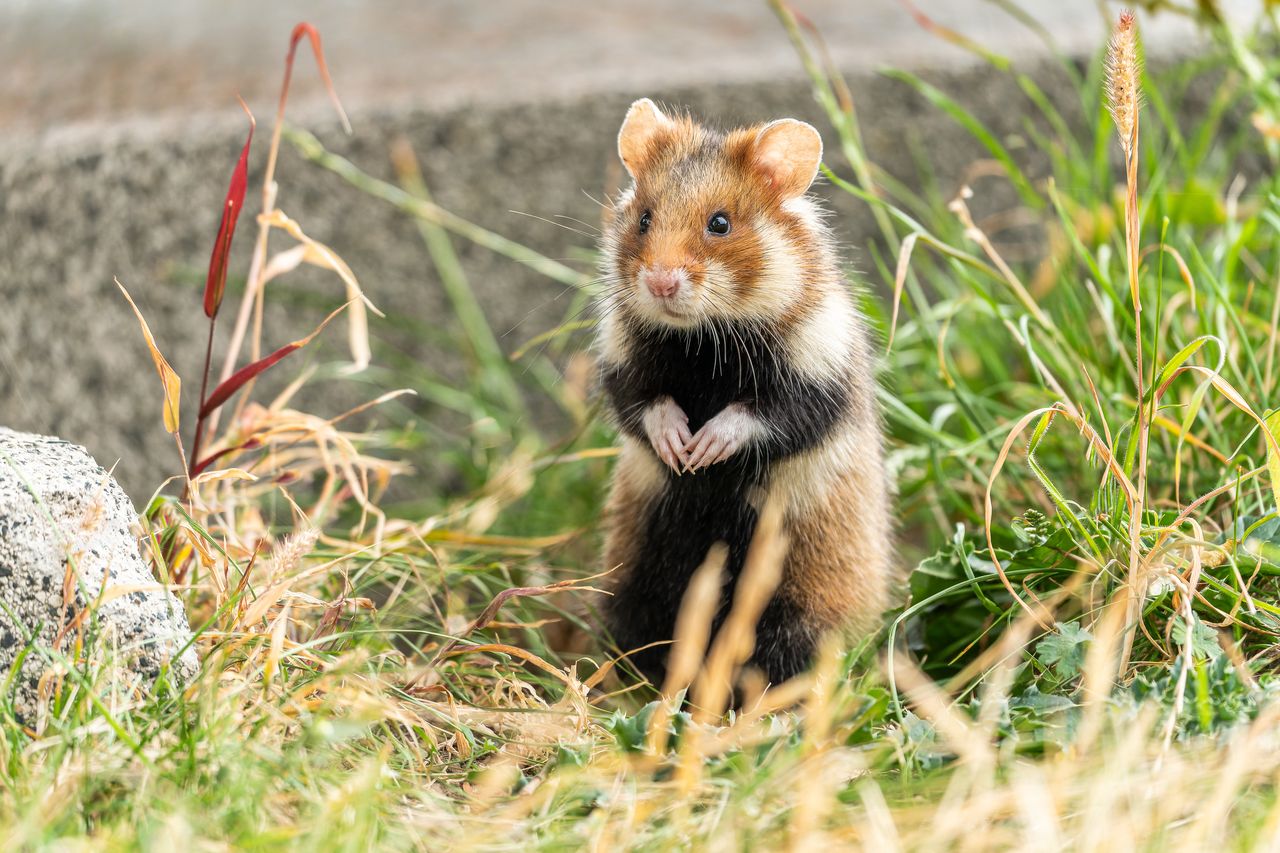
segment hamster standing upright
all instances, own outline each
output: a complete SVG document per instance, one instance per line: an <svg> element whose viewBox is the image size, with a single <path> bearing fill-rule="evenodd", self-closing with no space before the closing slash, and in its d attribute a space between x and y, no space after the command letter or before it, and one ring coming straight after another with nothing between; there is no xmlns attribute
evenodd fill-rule
<svg viewBox="0 0 1280 853"><path fill-rule="evenodd" d="M765 493L781 499L789 547L780 584L758 624L754 663L775 685L807 668L819 636L836 629L872 632L890 602L892 525L870 338L839 268L833 238L815 202L806 195L821 163L822 141L814 127L791 118L720 134L684 116L668 117L648 98L632 104L618 136L619 155L633 183L615 201L603 240L605 282L598 339L601 380L623 440L607 509L606 568L613 569L611 595L604 604L606 625L624 652L651 646L631 656L641 672L660 686L676 616L689 581L716 542L728 544L727 582L713 629L726 617Z"/></svg>

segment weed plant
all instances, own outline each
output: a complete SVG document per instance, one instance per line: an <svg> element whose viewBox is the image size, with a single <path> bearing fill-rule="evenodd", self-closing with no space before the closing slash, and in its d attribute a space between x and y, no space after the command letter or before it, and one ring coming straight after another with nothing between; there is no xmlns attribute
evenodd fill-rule
<svg viewBox="0 0 1280 853"><path fill-rule="evenodd" d="M463 220L434 203L407 142L390 151L396 181L375 180L304 131L275 122L253 261L229 342L216 335L227 253L246 188L237 165L206 288L211 364L225 351L219 380L203 387L192 442L181 442L180 382L147 333L165 388L163 423L178 439L185 476L159 489L143 516L143 550L187 606L203 663L200 677L108 705L98 700L104 649L83 648L40 719L21 720L0 704L0 814L7 847L38 847L73 838L93 846L484 849L1141 849L1274 848L1280 836L1275 639L1280 630L1280 416L1276 410L1280 324L1280 96L1272 4L1245 30L1207 3L1147 10L1194 17L1212 46L1197 56L1155 57L1144 72L1137 17L1109 14L1113 41L1087 62L1061 61L1078 100L1055 104L1032 75L913 8L923 31L967 48L1023 92L1024 138L1048 163L1036 174L953 93L904 71L887 72L973 136L989 154L960 186L902 185L877 166L864 147L854 93L830 65L817 28L780 0L771 1L838 139L824 170L829 182L869 206L879 230L870 279L861 301L885 339L883 401L897 483L911 598L858 649L827 642L811 673L767 692L746 673L746 709L725 714L726 688L749 647L751 616L777 577L776 515L766 512L728 629L708 647L708 568L691 586L672 650L672 679L663 695L616 674L626 663L576 608L577 591L597 581L598 514L613 444L593 405L588 356L576 350L594 277ZM367 302L349 267L280 210L273 166L282 137L312 162L413 217L454 310L469 382L459 387L420 367L406 377L419 402L391 388L362 408L394 423L446 410L473 425L464 434L348 428L350 412L318 416L290 408L303 376L272 401L255 402L252 381L306 343L263 354L262 306L267 282L305 262L329 269L342 281L353 362L369 364ZM562 328L502 352L454 249L461 239L530 266L578 294ZM429 455L456 470L463 489L414 506L384 507L380 498L410 457ZM545 394L572 426L555 437L531 429L526 406ZM973 212L1003 182L1017 206L989 217ZM592 639L576 654L555 641L568 626ZM1208 108L1185 125L1189 93L1209 90ZM1013 227L1036 234L1030 260L1012 236ZM1047 36L1012 3L1000 3L1037 37ZM272 234L292 242L271 254Z"/></svg>

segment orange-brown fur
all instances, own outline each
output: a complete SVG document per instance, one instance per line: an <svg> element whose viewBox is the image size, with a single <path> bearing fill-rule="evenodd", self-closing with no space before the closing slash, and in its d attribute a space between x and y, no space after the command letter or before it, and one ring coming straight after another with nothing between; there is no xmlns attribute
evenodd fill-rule
<svg viewBox="0 0 1280 853"><path fill-rule="evenodd" d="M619 143L635 184L613 210L604 245L613 292L606 300L601 345L604 368L627 361L636 332L654 321L633 307L631 292L646 265L684 266L693 289L706 300L706 310L764 327L780 353L803 374L821 378L838 377L851 402L834 431L814 445L774 463L761 485L784 499L790 548L777 597L794 603L806 627L816 634L847 628L862 635L876 628L881 613L891 604L892 567L890 510L869 338L838 268L832 238L808 200L783 193L763 178L755 148L764 124L718 135L684 116L668 120L638 146ZM643 566L637 564L645 520L666 488L668 473L645 442L629 435L623 443L606 512L608 531L605 559L616 589ZM734 231L717 239L703 234L703 223L717 210L733 211ZM643 211L653 211L652 228L642 236L637 224ZM730 286L708 273L717 268L728 272Z"/></svg>
<svg viewBox="0 0 1280 853"><path fill-rule="evenodd" d="M642 266L664 262L677 265L687 260L695 288L705 286L706 265L714 260L735 272L743 286L739 296L750 297L752 288L764 271L767 258L757 239L756 219L779 227L786 242L796 249L803 275L816 280L830 277L834 262L828 241L812 239L800 216L785 209L777 193L761 187L753 172L751 145L763 125L738 129L726 135L723 158L710 166L680 168L704 147L717 144L714 133L694 122L688 115L674 118L673 127L654 136L636 167L645 177L636 181L635 192L624 208L615 210L609 233L622 235L617 243L609 246L610 254L619 259L616 274L632 281ZM657 239L643 240L634 225L641 213L659 204L680 210L679 222L657 221L654 231ZM735 211L735 231L721 240L701 239L701 227L708 215L722 208ZM813 298L803 299L776 319L784 328L801 312L813 306ZM802 295L812 297L815 291L807 290Z"/></svg>
<svg viewBox="0 0 1280 853"><path fill-rule="evenodd" d="M834 484L825 502L802 507L792 506L786 516L790 547L784 569L783 592L794 597L824 631L847 627L861 633L873 631L880 616L891 604L890 574L887 570L892 555L886 551L890 531L885 516L875 511L879 502L874 495L868 495L860 477L846 475ZM848 506L862 506L867 510L862 516L840 510Z"/></svg>

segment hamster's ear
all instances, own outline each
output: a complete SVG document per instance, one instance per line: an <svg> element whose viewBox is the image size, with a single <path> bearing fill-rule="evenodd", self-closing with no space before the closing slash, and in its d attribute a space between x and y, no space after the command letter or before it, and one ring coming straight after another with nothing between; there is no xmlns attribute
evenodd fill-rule
<svg viewBox="0 0 1280 853"><path fill-rule="evenodd" d="M784 200L805 194L816 176L821 162L823 147L820 135L812 125L793 119L781 119L768 124L759 131L754 144L754 166Z"/></svg>
<svg viewBox="0 0 1280 853"><path fill-rule="evenodd" d="M643 98L634 102L629 108L618 136L618 153L629 174L634 178L643 167L647 159L652 156L656 139L666 131L674 127L673 122L662 113L654 102L647 98Z"/></svg>

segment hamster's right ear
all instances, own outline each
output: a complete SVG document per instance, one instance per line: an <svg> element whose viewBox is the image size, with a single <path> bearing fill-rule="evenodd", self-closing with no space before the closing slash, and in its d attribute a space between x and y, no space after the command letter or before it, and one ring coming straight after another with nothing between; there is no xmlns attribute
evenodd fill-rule
<svg viewBox="0 0 1280 853"><path fill-rule="evenodd" d="M629 174L635 178L646 162L654 153L656 140L674 126L673 122L663 114L654 102L646 97L634 102L629 108L618 136L618 153Z"/></svg>
<svg viewBox="0 0 1280 853"><path fill-rule="evenodd" d="M756 168L784 200L803 195L813 182L820 168L823 150L821 136L815 128L804 122L793 119L781 119L765 125L759 132L754 143Z"/></svg>

